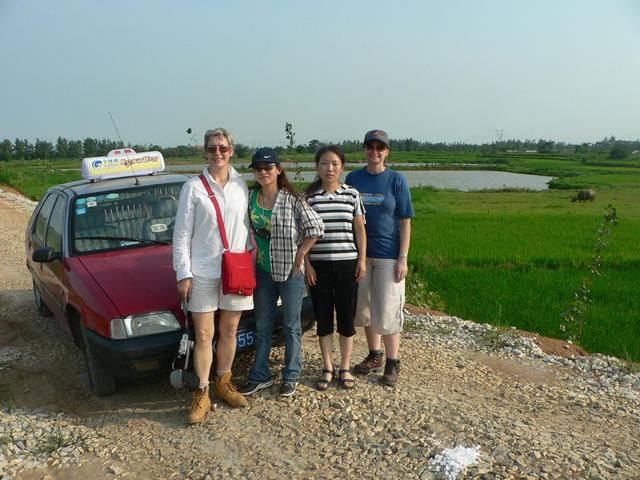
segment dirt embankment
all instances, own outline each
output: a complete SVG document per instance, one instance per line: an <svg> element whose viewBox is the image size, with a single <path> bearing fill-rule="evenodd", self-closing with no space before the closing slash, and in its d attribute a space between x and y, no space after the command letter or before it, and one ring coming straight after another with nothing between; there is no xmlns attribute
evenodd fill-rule
<svg viewBox="0 0 640 480"><path fill-rule="evenodd" d="M568 358L565 344L554 344L555 351L548 350L544 339L534 339L430 312L414 311L409 318L414 327L403 335L401 380L396 390L379 386L376 375L360 378L353 393L336 389L334 384L323 394L312 389L321 366L316 337L309 332L304 339L304 369L298 394L289 400L278 399L276 386L251 398L250 408L239 411L220 405L204 424L187 428L184 424L188 396L171 388L165 375L121 384L117 394L102 399L88 394L83 359L67 335L49 318L39 318L34 306L29 273L25 267L23 247L24 231L32 205L0 191L0 479L231 478L446 478L441 452L457 446L475 448L480 456L461 476L471 478L637 478L640 471L640 377L615 360L601 356ZM359 360L366 352L366 341L358 335L353 359ZM272 356L274 372L280 367L281 351Z"/></svg>

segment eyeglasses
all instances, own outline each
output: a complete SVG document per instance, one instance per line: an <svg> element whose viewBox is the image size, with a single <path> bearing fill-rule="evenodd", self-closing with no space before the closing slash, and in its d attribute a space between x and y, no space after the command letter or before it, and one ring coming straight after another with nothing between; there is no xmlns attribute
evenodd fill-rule
<svg viewBox="0 0 640 480"><path fill-rule="evenodd" d="M222 154L224 154L228 152L231 148L230 146L212 145L208 145L207 148L207 152L210 153L214 153L218 151Z"/></svg>
<svg viewBox="0 0 640 480"><path fill-rule="evenodd" d="M276 165L274 164L269 164L265 165L257 165L253 167L254 172L258 173L263 172L269 173L275 169Z"/></svg>
<svg viewBox="0 0 640 480"><path fill-rule="evenodd" d="M363 147L367 150L383 151L387 149L387 148L385 145L381 144L367 144Z"/></svg>

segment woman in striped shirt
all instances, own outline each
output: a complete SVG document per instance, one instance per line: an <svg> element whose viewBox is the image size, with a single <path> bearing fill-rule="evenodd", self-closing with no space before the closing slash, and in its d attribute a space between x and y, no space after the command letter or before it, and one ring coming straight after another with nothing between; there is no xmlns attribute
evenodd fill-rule
<svg viewBox="0 0 640 480"><path fill-rule="evenodd" d="M355 380L349 367L355 332L354 321L357 303L358 283L366 272L366 236L364 224L364 211L358 191L339 181L344 169L345 156L338 146L324 146L316 153L315 160L319 177L309 186L306 192L308 203L321 217L325 226L325 234L311 248L305 259L306 278L310 288L317 325L320 347L323 358L323 371L316 385L318 390L326 390L334 375L332 356L333 346L334 316L335 312L341 355L341 360L338 378L339 385L346 389L354 388Z"/></svg>

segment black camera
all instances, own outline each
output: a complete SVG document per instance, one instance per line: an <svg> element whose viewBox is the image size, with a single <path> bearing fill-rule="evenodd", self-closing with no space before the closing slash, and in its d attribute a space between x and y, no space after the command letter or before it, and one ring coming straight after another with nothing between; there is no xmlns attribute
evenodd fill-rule
<svg viewBox="0 0 640 480"><path fill-rule="evenodd" d="M259 229L254 229L254 234L264 239L269 240L271 237L271 232L265 228L257 228Z"/></svg>

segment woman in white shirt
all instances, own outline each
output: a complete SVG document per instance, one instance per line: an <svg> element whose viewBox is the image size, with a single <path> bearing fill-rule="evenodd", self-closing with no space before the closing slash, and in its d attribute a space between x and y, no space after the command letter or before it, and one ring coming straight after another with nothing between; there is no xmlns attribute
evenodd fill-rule
<svg viewBox="0 0 640 480"><path fill-rule="evenodd" d="M192 315L195 334L194 369L200 380L199 388L194 392L187 423L198 423L203 421L212 404L209 395L209 376L213 358L212 340L214 335L214 313L219 309L219 334L216 351L216 371L215 386L216 396L233 407L243 407L248 403L231 382L231 368L236 348L236 332L242 311L254 308L252 296L225 295L222 291L221 280L221 262L223 247L215 210L200 177L196 176L187 181L182 188L176 218L173 240L173 263L177 276L177 288L180 296L188 301L188 308ZM206 131L204 141L208 166L203 172L204 177L211 187L220 206L231 251L245 251L249 238L248 201L248 189L246 183L229 163L235 149L233 135L224 128Z"/></svg>

